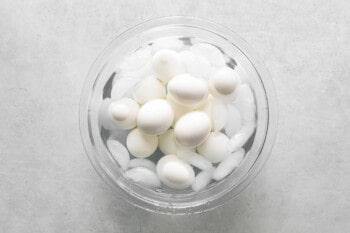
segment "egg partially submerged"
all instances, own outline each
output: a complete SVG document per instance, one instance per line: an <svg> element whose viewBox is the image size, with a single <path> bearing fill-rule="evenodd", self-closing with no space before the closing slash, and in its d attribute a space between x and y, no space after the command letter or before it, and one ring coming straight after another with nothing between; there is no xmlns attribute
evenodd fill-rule
<svg viewBox="0 0 350 233"><path fill-rule="evenodd" d="M196 78L188 74L182 74L176 76L169 81L167 88L168 88L168 92L171 98L177 103L186 106L191 107L195 107L201 103L201 102L205 101L208 96L208 87L206 83L202 79Z"/></svg>
<svg viewBox="0 0 350 233"><path fill-rule="evenodd" d="M148 102L141 107L138 113L137 118L137 123L138 127L143 133L151 135L159 135L163 133L168 130L172 123L174 118L174 113L172 108L166 100L162 99L156 99Z"/></svg>
<svg viewBox="0 0 350 233"><path fill-rule="evenodd" d="M183 189L189 187L192 183L194 179L195 175L193 168L187 163L181 160L175 155L166 155L159 160L157 164L157 173L160 180L166 185L172 188L179 189Z"/></svg>
<svg viewBox="0 0 350 233"><path fill-rule="evenodd" d="M208 137L211 130L211 121L209 117L206 113L199 111L194 111L184 115L179 119L175 125L174 129L174 133L176 141L181 145L188 147L195 147L199 145L205 141Z"/></svg>

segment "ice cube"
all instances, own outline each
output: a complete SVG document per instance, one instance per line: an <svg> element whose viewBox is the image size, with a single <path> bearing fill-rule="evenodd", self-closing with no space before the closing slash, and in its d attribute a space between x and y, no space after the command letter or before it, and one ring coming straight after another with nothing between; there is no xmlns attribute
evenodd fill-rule
<svg viewBox="0 0 350 233"><path fill-rule="evenodd" d="M128 164L130 160L129 152L128 151L125 147L124 145L123 145L118 141L110 137L107 141L107 146L109 150L113 157L117 162L122 169L125 170L128 168Z"/></svg>
<svg viewBox="0 0 350 233"><path fill-rule="evenodd" d="M158 177L156 173L146 168L142 167L136 167L126 171L124 174L125 177L135 182L147 187L152 188L160 187L161 185L160 179Z"/></svg>
<svg viewBox="0 0 350 233"><path fill-rule="evenodd" d="M228 113L228 120L225 126L225 132L228 137L232 137L234 135L240 130L242 125L241 120L241 115L238 109L233 104L229 104L227 105Z"/></svg>
<svg viewBox="0 0 350 233"><path fill-rule="evenodd" d="M224 178L230 174L236 167L238 167L242 160L243 160L245 152L242 148L227 156L227 158L218 165L213 174L213 178L217 181L218 181Z"/></svg>
<svg viewBox="0 0 350 233"><path fill-rule="evenodd" d="M183 147L179 146L178 149L177 153L178 157L184 160L194 166L202 170L207 170L211 168L212 167L212 163L208 160L199 154L190 150L190 149Z"/></svg>
<svg viewBox="0 0 350 233"><path fill-rule="evenodd" d="M155 172L156 171L156 167L155 163L149 160L149 159L136 158L131 160L130 161L128 165L129 168L142 167L143 167Z"/></svg>
<svg viewBox="0 0 350 233"><path fill-rule="evenodd" d="M161 38L153 42L151 46L151 52L154 53L155 53L163 49L170 49L178 52L185 49L185 44L180 40L176 38L172 37L164 37L166 38Z"/></svg>
<svg viewBox="0 0 350 233"><path fill-rule="evenodd" d="M187 73L195 77L200 78L208 79L209 77L212 73L212 69L211 65L207 59L205 57L196 55L196 54L188 50L186 50L179 53L179 54L184 65Z"/></svg>
<svg viewBox="0 0 350 233"><path fill-rule="evenodd" d="M216 67L221 67L226 65L226 63L223 55L220 50L216 47L210 44L206 43L199 43L194 45L189 49L198 56L201 56L207 59L210 63L212 65Z"/></svg>
<svg viewBox="0 0 350 233"><path fill-rule="evenodd" d="M212 169L205 170L198 173L194 180L194 181L192 184L192 189L196 192L197 192L204 189L211 181L213 173L215 169L216 168L210 168Z"/></svg>

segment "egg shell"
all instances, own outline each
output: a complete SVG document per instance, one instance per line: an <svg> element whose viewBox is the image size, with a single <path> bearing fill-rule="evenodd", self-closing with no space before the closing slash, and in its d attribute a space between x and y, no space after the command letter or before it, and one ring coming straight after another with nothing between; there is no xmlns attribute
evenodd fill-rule
<svg viewBox="0 0 350 233"><path fill-rule="evenodd" d="M157 148L158 144L158 138L157 136L147 135L143 134L138 128L136 128L130 132L127 137L126 143L129 151L133 156L140 158L145 158L153 154Z"/></svg>
<svg viewBox="0 0 350 233"><path fill-rule="evenodd" d="M109 137L107 141L107 146L109 150L113 157L122 169L125 170L129 167L128 166L130 160L130 156L128 151L125 147L125 146L120 143L120 142L116 140L112 137Z"/></svg>
<svg viewBox="0 0 350 233"><path fill-rule="evenodd" d="M194 180L195 174L193 168L187 163L181 160L175 155L166 155L159 160L157 164L157 172L158 176L163 183L168 186L175 189L184 189L190 186Z"/></svg>
<svg viewBox="0 0 350 233"><path fill-rule="evenodd" d="M124 175L126 178L131 180L136 183L140 184L146 187L153 188L160 187L161 185L160 179L158 177L156 173L146 168L142 167L135 167L125 172Z"/></svg>
<svg viewBox="0 0 350 233"><path fill-rule="evenodd" d="M153 135L159 135L163 133L168 129L169 129L173 121L174 117L174 113L172 108L166 100L162 99L154 99L142 105L138 113L137 118L137 125L142 132L146 134Z"/></svg>
<svg viewBox="0 0 350 233"><path fill-rule="evenodd" d="M180 117L187 113L192 111L193 109L193 108L182 105L181 105L177 103L173 100L172 99L168 94L166 97L166 99L172 108L174 113L174 119L172 123L172 126L175 126L175 124Z"/></svg>
<svg viewBox="0 0 350 233"><path fill-rule="evenodd" d="M138 104L133 100L129 98L123 98L118 100L112 101L108 109L111 116L113 122L116 127L117 128L126 130L127 129L131 129L136 127L136 119L138 112L140 108Z"/></svg>
<svg viewBox="0 0 350 233"><path fill-rule="evenodd" d="M218 165L213 174L213 178L218 181L221 180L227 176L237 167L238 167L242 160L243 160L245 152L242 148L237 151L231 154L230 154Z"/></svg>
<svg viewBox="0 0 350 233"><path fill-rule="evenodd" d="M169 94L174 101L179 104L190 107L194 107L199 105L199 104L207 99L208 95L208 87L206 83L202 79L196 78L188 74L182 74L176 76L169 81L167 88Z"/></svg>
<svg viewBox="0 0 350 233"><path fill-rule="evenodd" d="M163 85L161 81L153 77L148 77L140 81L135 87L133 94L133 96L137 103L141 104L141 105L151 100L161 98L165 98L166 94L166 90L164 85Z"/></svg>
<svg viewBox="0 0 350 233"><path fill-rule="evenodd" d="M181 59L178 53L172 50L166 49L159 51L155 53L152 59L152 66L154 71L157 76L157 78L166 83L167 82L175 76L184 72L184 67L182 63Z"/></svg>
<svg viewBox="0 0 350 233"><path fill-rule="evenodd" d="M173 129L169 129L163 134L159 136L159 149L165 154L176 154L177 152L177 148L178 146L175 140Z"/></svg>
<svg viewBox="0 0 350 233"><path fill-rule="evenodd" d="M232 95L235 90L240 83L240 78L236 72L232 69L228 67L222 67L215 72L213 76L210 77L209 82L209 89L211 93L215 96L225 96Z"/></svg>
<svg viewBox="0 0 350 233"><path fill-rule="evenodd" d="M129 161L128 166L130 168L139 167L143 167L155 172L156 172L156 167L155 163L151 161L148 159L138 158L136 158Z"/></svg>
<svg viewBox="0 0 350 233"><path fill-rule="evenodd" d="M182 116L176 123L174 129L174 133L176 141L181 145L188 147L196 147L207 139L210 133L211 129L211 121L207 114L203 112L199 111L193 111Z"/></svg>
<svg viewBox="0 0 350 233"><path fill-rule="evenodd" d="M208 60L212 66L217 67L221 67L226 65L224 57L220 50L216 47L208 43L197 43L190 48L191 51L199 56L205 57Z"/></svg>
<svg viewBox="0 0 350 233"><path fill-rule="evenodd" d="M188 50L184 50L186 51L181 51L179 54L183 63L185 67L186 73L187 73L195 77L207 79L211 76L212 72L212 67L208 60L205 58L201 56L199 56Z"/></svg>
<svg viewBox="0 0 350 233"><path fill-rule="evenodd" d="M229 140L229 138L224 134L220 132L215 132L210 134L207 140L199 146L197 147L197 151L203 156L213 163L217 163L223 161L226 157L228 154L227 147Z"/></svg>

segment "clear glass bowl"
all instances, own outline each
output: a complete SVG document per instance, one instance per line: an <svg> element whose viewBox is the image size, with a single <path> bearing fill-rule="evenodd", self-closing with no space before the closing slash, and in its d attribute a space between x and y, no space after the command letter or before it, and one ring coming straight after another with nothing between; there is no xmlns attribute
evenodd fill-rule
<svg viewBox="0 0 350 233"><path fill-rule="evenodd" d="M184 17L167 17L147 21L129 29L117 37L104 49L91 68L83 89L80 105L80 128L82 140L87 154L94 168L104 181L115 190L117 195L133 205L155 212L173 214L184 214L202 212L220 206L240 193L251 182L261 169L266 161L274 143L277 127L277 102L273 84L263 63L245 41L232 31L222 26L203 19ZM240 74L248 79L255 96L257 108L257 127L255 133L249 141L249 154L234 172L221 181L211 184L204 190L198 192L188 191L172 193L160 189L156 190L147 189L126 179L108 150L105 143L105 135L98 122L98 110L102 101L110 91L112 80L115 75L115 67L126 55L130 54L145 44L163 37L197 38L217 46L226 54L235 59L230 61ZM125 145L125 135L120 135L121 142Z"/></svg>

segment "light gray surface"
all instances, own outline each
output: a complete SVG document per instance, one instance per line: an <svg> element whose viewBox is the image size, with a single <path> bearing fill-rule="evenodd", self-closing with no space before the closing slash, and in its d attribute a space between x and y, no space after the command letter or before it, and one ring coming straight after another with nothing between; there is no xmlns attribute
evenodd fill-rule
<svg viewBox="0 0 350 233"><path fill-rule="evenodd" d="M350 122L350 13L350 4L348 0L326 1L306 1L302 0L288 1L173 1L75 1L65 0L37 1L2 0L0 6L0 222L0 232L129 232L247 232L251 233L318 232L350 232ZM81 89L89 68L97 55L120 31L149 18L167 15L190 15L209 19L228 26L246 39L264 59L276 86L280 113L279 129L276 144L268 162L256 180L238 198L215 210L200 215L171 217L154 214L132 207L121 200L101 181L92 168L84 152L80 139L78 125L78 105Z"/></svg>

